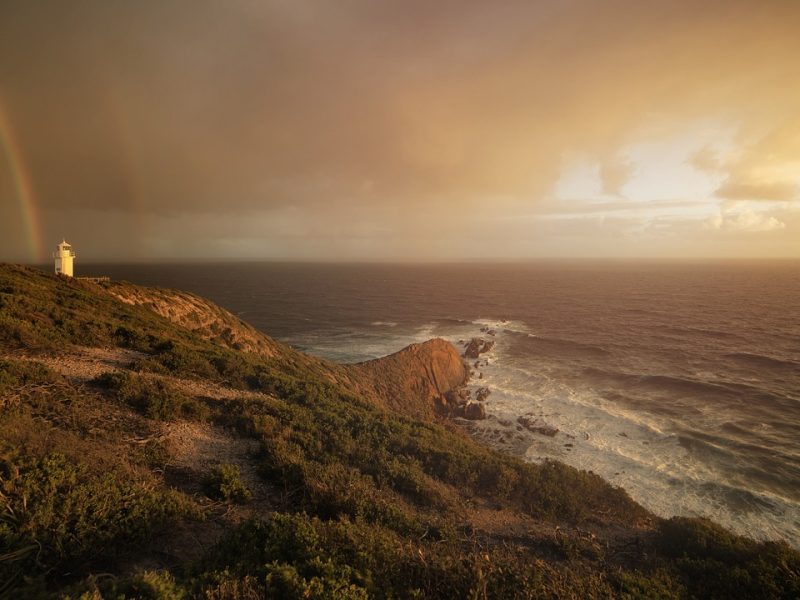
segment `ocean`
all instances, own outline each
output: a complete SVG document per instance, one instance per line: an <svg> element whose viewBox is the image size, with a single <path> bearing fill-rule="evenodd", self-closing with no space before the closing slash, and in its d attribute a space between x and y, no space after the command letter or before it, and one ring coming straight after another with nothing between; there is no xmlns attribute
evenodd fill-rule
<svg viewBox="0 0 800 600"><path fill-rule="evenodd" d="M555 459L602 476L658 515L706 516L741 534L760 539L784 538L797 547L800 542L800 265L796 262L709 263L553 262L514 264L446 264L426 265L241 263L125 265L82 265L79 269L83 275L105 275L138 283L193 291L219 303L269 335L306 352L340 362L356 362L392 353L411 343L439 336L458 344L478 336L496 343L474 366L471 388L487 387L487 420L475 423L473 435L529 461ZM520 417L534 427L522 427Z"/></svg>

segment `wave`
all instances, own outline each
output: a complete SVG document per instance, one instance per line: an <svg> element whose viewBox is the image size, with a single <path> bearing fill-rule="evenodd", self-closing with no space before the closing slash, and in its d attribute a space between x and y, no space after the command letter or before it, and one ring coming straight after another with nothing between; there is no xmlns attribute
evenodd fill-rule
<svg viewBox="0 0 800 600"><path fill-rule="evenodd" d="M607 349L597 345L566 339L540 336L531 334L527 334L525 339L515 340L515 347L518 354L528 354L532 353L541 354L551 357L569 358L582 357L590 357L603 359L609 357L612 353Z"/></svg>
<svg viewBox="0 0 800 600"><path fill-rule="evenodd" d="M741 352L724 354L723 357L751 367L772 369L782 371L788 371L796 374L800 368L800 363L790 360L785 360L760 354Z"/></svg>
<svg viewBox="0 0 800 600"><path fill-rule="evenodd" d="M776 392L767 390L755 384L731 381L711 381L675 375L629 373L596 367L586 367L581 370L582 376L592 381L618 384L633 389L644 389L649 391L666 392L679 395L679 397L694 396L701 400L726 400L734 405L757 402L789 407L800 404Z"/></svg>
<svg viewBox="0 0 800 600"><path fill-rule="evenodd" d="M719 340L733 340L744 341L745 339L741 334L732 332L700 327L681 327L673 325L663 324L654 324L647 327L655 331L661 331L679 336L680 339L685 339L686 334L694 334L703 337Z"/></svg>
<svg viewBox="0 0 800 600"><path fill-rule="evenodd" d="M485 329L510 333L530 334L530 329L528 325L522 321L516 320L489 318L480 318L469 322L483 329Z"/></svg>
<svg viewBox="0 0 800 600"><path fill-rule="evenodd" d="M800 504L791 482L798 479L792 468L770 470L771 460L791 465L792 455L770 451L769 441L727 434L717 425L714 433L689 430L690 424L714 422L721 410L709 414L694 407L694 399L706 397L710 392L737 398L743 389L729 389L723 385L672 375L645 375L598 368L585 371L625 386L601 392L594 387L575 387L584 377L565 381L563 372L547 372L534 363L510 360L501 352L496 361L482 369L484 376L477 384L486 385L492 392L487 401L487 411L492 418L483 424L482 438L534 461L552 458L596 473L627 490L635 499L661 516L684 515L709 517L738 532L763 538L791 538L797 526L788 515L800 515ZM679 391L691 400L674 405L661 401L660 410L637 401L641 390ZM517 428L518 415L530 415L535 419L560 431L552 438Z"/></svg>

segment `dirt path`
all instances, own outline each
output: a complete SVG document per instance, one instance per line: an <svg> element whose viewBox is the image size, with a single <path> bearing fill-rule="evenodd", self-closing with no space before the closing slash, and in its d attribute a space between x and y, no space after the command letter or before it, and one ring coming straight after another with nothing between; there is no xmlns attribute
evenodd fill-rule
<svg viewBox="0 0 800 600"><path fill-rule="evenodd" d="M132 350L117 348L111 349L82 347L69 350L69 354L57 356L43 356L20 354L0 356L5 359L34 361L45 365L68 378L80 383L85 383L104 373L111 371L127 371L134 360L148 356ZM245 391L210 382L144 372L138 374L144 378L164 380L188 395L213 399L232 399L243 395L269 397L259 392Z"/></svg>
<svg viewBox="0 0 800 600"><path fill-rule="evenodd" d="M105 372L126 369L135 359L146 356L136 351L118 348L109 349L81 347L83 348L68 348L67 353L57 356L45 356L21 354L5 355L1 358L16 360L25 360L41 363L69 378L83 382L90 380Z"/></svg>
<svg viewBox="0 0 800 600"><path fill-rule="evenodd" d="M256 462L260 447L259 443L255 440L239 437L222 427L193 422L173 422L164 424L163 439L168 448L170 459L166 470L192 475L183 490L189 493L202 493L202 480L212 467L223 463L235 465L240 471L244 482L253 494L252 506L269 502L269 488L259 475Z"/></svg>

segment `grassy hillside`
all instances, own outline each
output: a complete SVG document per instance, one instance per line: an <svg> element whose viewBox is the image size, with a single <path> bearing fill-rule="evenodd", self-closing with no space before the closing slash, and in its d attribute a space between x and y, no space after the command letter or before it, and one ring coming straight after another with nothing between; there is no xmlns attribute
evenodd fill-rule
<svg viewBox="0 0 800 600"><path fill-rule="evenodd" d="M785 543L755 543L698 519L659 520L595 475L555 463L531 465L483 447L448 423L413 420L398 400L378 395L409 392L401 381L366 386L352 370L309 357L250 332L244 347L233 320L220 327L201 317L195 331L184 310L176 320L147 302L148 290L127 284L102 285L54 277L32 269L0 265L0 597L15 598L456 598L552 597L559 598L800 598L800 556ZM389 380L399 371L378 364L370 369ZM121 302L120 285L144 301Z"/></svg>

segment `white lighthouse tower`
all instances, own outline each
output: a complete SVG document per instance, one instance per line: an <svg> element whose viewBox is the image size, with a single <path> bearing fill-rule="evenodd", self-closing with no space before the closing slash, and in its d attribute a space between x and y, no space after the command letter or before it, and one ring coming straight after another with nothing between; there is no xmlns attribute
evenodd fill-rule
<svg viewBox="0 0 800 600"><path fill-rule="evenodd" d="M64 239L62 242L57 245L57 251L53 255L55 266L55 274L62 274L71 277L73 276L73 260L76 255L71 246Z"/></svg>

